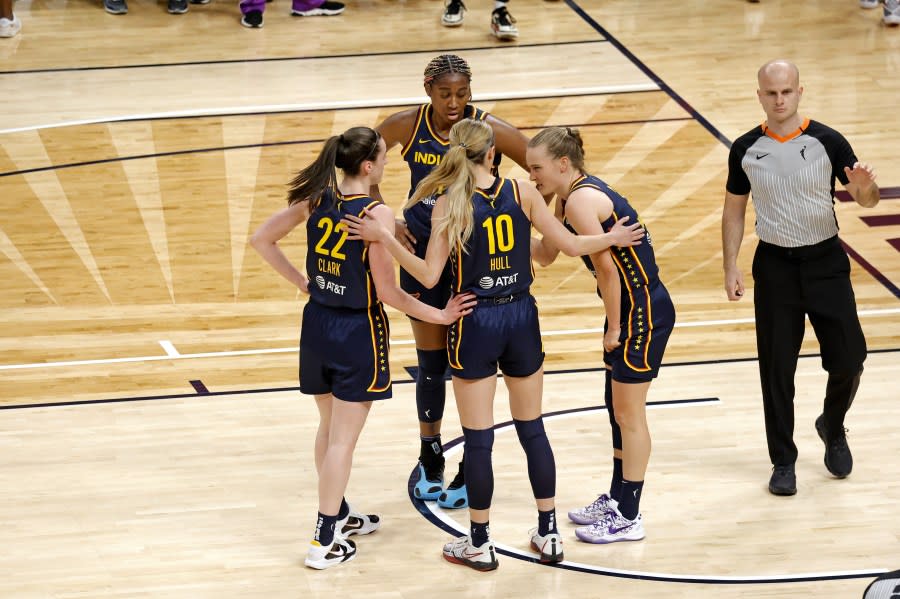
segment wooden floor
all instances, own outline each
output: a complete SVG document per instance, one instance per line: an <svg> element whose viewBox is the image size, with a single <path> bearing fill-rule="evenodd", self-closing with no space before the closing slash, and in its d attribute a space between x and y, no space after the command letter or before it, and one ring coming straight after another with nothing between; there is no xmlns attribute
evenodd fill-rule
<svg viewBox="0 0 900 599"><path fill-rule="evenodd" d="M900 437L894 426L900 392L893 386L900 350L900 169L897 161L900 29L883 27L878 11L863 11L852 0L656 3L513 1L521 36L516 44L500 44L488 32L490 2L470 1L463 28L441 28L439 0L353 2L340 18L291 19L286 0L269 3L263 30L242 29L236 4L217 0L181 16L166 15L164 3L130 0L128 16L107 16L98 3L32 0L14 6L24 28L18 37L0 41L0 83L6 106L0 118L0 496L0 596L15 598L154 597L596 597L858 597L876 571L900 568ZM285 183L328 137L358 123L373 125L399 108L423 101L420 73L431 57L446 50L470 60L476 103L531 134L548 125L578 125L586 140L589 168L629 196L651 229L663 279L675 299L679 321L650 400L654 448L643 506L648 539L627 546L599 547L578 543L565 524L566 567L548 568L528 561L527 532L534 520L522 453L508 427L497 430L493 536L506 552L498 572L483 575L444 563L438 553L450 530L466 525L466 514L416 509L406 488L417 450L413 384L406 369L416 361L407 319L391 311L394 398L375 407L360 444L347 496L360 508L383 515L384 529L359 541L359 559L344 567L316 573L301 566L317 500L311 458L316 409L295 390L300 297L248 248L247 235L284 203ZM730 304L723 295L719 233L727 154L726 144L764 118L754 93L758 65L780 55L798 62L805 91L800 111L845 133L860 158L876 166L884 200L873 210L839 202L840 231L853 261L853 282L871 357L847 427L857 465L843 482L828 477L814 428L825 383L810 329L797 375L798 496L771 497L755 356L752 297ZM584 504L608 483L608 423L598 405L601 309L580 261L564 259L539 272L535 286L547 351L545 409L558 466L558 511ZM393 151L382 188L397 208L408 185L407 168ZM740 262L748 278L754 238L751 213ZM451 399L444 422L445 441L461 435ZM300 230L283 245L299 261L305 244ZM502 384L496 402L496 422L510 420ZM505 174L524 177L520 167L504 162Z"/></svg>

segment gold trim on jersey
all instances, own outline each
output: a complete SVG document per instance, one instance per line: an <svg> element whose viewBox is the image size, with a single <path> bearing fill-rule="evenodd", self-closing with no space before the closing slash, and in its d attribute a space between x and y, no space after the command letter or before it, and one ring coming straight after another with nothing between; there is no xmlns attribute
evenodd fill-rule
<svg viewBox="0 0 900 599"><path fill-rule="evenodd" d="M615 251L610 250L610 255L619 271L625 285L628 294L630 306L628 317L628 333L624 342L623 357L627 366L637 372L646 372L651 370L648 361L648 352L652 337L652 319L651 300L649 292L649 287L646 283L647 279L641 264L632 248L628 248L632 259L638 266L644 274L644 284L637 291L643 291L646 299L645 303L647 314L642 316L643 306L637 306L634 290L630 284L628 269ZM631 343L633 339L638 339L638 345L643 345L643 366L635 366L629 359L629 354L632 347ZM646 329L638 332L638 336L634 336L634 317L636 308L640 318L645 319ZM612 216L614 220L619 220L618 216L614 210ZM640 351L640 346L633 349ZM646 332L646 340L643 339Z"/></svg>
<svg viewBox="0 0 900 599"><path fill-rule="evenodd" d="M451 368L460 369L464 369L461 364L459 355L460 351L464 319L467 317L463 316L450 326L447 333L447 346L448 362Z"/></svg>
<svg viewBox="0 0 900 599"><path fill-rule="evenodd" d="M420 124L422 120L425 110L430 104L424 104L419 107L417 114L416 121L411 133L410 137L404 146L401 150L401 155L404 159L414 144L416 139Z"/></svg>
<svg viewBox="0 0 900 599"><path fill-rule="evenodd" d="M377 302L367 313L370 327L370 334L373 344L373 353L375 368L372 381L367 390L371 392L379 392L387 390L391 385L391 381L389 365L389 339L388 320L381 302ZM378 387L380 375L386 377L386 382L382 381L382 386Z"/></svg>

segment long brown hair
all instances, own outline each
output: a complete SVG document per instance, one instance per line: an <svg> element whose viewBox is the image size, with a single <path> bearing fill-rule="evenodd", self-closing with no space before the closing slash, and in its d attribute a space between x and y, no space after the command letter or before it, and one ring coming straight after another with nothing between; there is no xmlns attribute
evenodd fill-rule
<svg viewBox="0 0 900 599"><path fill-rule="evenodd" d="M408 208L424 198L437 194L446 194L448 202L447 215L438 221L432 234L440 235L446 232L452 253L459 247L465 249L465 243L472 234L474 227L474 217L471 199L476 187L475 165L483 163L486 156L494 144L493 129L485 121L468 118L457 122L449 132L450 148L439 163L419 184L405 206Z"/></svg>
<svg viewBox="0 0 900 599"><path fill-rule="evenodd" d="M367 160L371 161L377 159L380 134L372 128L360 126L349 129L340 135L330 137L316 159L293 178L289 184L288 204L292 205L304 201L310 201L310 211L321 205L324 189L332 189L332 199L337 195L337 183L336 168L341 169L346 176L355 176L359 174L363 162Z"/></svg>

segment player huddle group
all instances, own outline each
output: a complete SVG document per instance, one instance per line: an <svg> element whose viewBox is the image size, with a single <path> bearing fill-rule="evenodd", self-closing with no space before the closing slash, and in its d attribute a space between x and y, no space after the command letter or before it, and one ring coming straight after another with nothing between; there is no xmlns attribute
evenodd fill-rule
<svg viewBox="0 0 900 599"><path fill-rule="evenodd" d="M315 444L315 462L319 477L319 513L305 565L319 570L353 559L357 550L349 535L371 533L379 527L379 517L356 512L344 499L354 448L372 403L392 394L388 357L389 324L382 303L407 313L411 320L418 356L416 396L421 442L415 497L437 501L445 508L470 508L470 533L443 546L444 558L482 571L499 566L488 530L492 492L493 400L499 367L509 391L510 410L525 455L539 519L530 544L544 562L561 562L564 548L555 517L555 460L542 420L543 352L536 301L530 293L534 261L547 266L560 253L582 257L595 279L608 316L603 341L606 378L605 400L613 430L613 474L610 490L587 506L570 512L579 539L596 544L644 538L639 502L651 446L645 411L647 389L658 370L675 317L672 301L659 279L650 240L629 203L601 180L585 172L583 143L577 130L550 126L530 140L513 126L471 105L471 69L461 57L441 54L428 64L423 78L430 103L396 113L375 128L355 127L328 140L317 159L292 180L288 207L272 217L251 237L251 244L282 275L310 296L303 313L300 343L300 391L314 396L321 416ZM465 442L464 456L455 479L444 488L444 459L440 433L445 400L445 374L449 366ZM388 150L398 144L411 172L410 194L399 221L378 192ZM308 241L305 274L288 260L276 242L305 221ZM501 178L497 169L502 153L530 172L532 182ZM393 259L401 265L400 285L395 281ZM556 196L556 214L547 205ZM532 226L543 235L532 239Z"/></svg>
<svg viewBox="0 0 900 599"><path fill-rule="evenodd" d="M270 218L253 236L250 243L282 275L310 297L304 309L300 340L300 390L314 396L321 417L315 443L315 462L319 478L319 513L305 565L322 570L354 558L357 548L348 536L373 532L380 524L378 517L352 510L344 498L354 449L372 403L392 394L388 361L389 327L383 302L409 315L417 349L416 399L421 444L414 495L451 509L469 507L470 533L445 544L444 558L482 571L499 566L488 528L492 495L493 404L499 367L509 392L510 411L524 453L539 519L529 541L543 563L563 560L563 545L555 513L555 458L542 421L543 351L536 301L530 292L535 262L546 266L559 255L580 256L594 278L604 309L605 402L612 431L612 474L609 490L584 507L569 512L578 540L594 544L644 539L640 502L652 443L645 414L648 388L658 372L676 318L673 303L659 276L650 236L627 200L587 169L580 132L568 127L547 127L529 139L513 126L471 105L471 70L458 55L439 55L427 65L423 81L430 103L393 114L375 128L355 127L328 140L317 159L292 180L288 207ZM827 213L836 175L860 204L875 205L879 198L872 168L859 164L844 140L845 151L812 153L818 135L831 147L844 138L826 128L796 128L799 74L793 64L774 60L760 70L760 100L770 120L746 142L768 143L754 162L738 143L733 149L723 225L726 290L731 300L743 295L742 275L734 264L743 228L742 210L762 155L799 151L798 169L814 158L822 179L810 190L789 187L772 201L784 210L779 198L805 193ZM857 388L865 351L863 339L859 356L832 361L824 414L815 424L826 445L825 466L840 479L853 468L842 420ZM793 462L782 465L772 447L788 446L793 432L792 393L769 397L762 357L769 350L759 346L767 431L785 431L768 439L774 470L769 487L773 494L794 494ZM445 373L449 367L465 443L458 474L445 489L441 425L445 404ZM411 173L409 196L399 221L378 192L388 151L398 144ZM836 221L825 243L810 236L812 254L781 248L788 264L766 270L790 275L797 253L812 278L824 244L836 247ZM306 274L292 265L276 243L304 221L307 233ZM845 298L840 311L861 337L847 272L833 277L825 264L822 285L841 285L827 296ZM529 172L531 182L502 178L497 171L503 154ZM776 341L784 364L796 364L795 343ZM809 309L820 340L827 330L818 309L834 312L831 305ZM785 331L764 329L757 323L757 337L768 343ZM768 306L773 315L798 312L793 304ZM770 405L777 403L790 418L769 418ZM763 251L766 245L764 222L757 224ZM395 280L394 261L400 264L400 284ZM794 377L786 369L779 380ZM532 226L543 235L533 239Z"/></svg>

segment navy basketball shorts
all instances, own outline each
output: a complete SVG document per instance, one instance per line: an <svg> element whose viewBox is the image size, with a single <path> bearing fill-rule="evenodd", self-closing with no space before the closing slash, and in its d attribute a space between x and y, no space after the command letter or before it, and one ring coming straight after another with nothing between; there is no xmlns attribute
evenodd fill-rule
<svg viewBox="0 0 900 599"><path fill-rule="evenodd" d="M619 339L621 345L611 352L604 352L604 362L612 367L612 380L625 383L641 383L650 381L657 377L667 343L675 323L675 312L674 305L666 289L660 281L647 286L629 290L623 293L621 333Z"/></svg>
<svg viewBox="0 0 900 599"><path fill-rule="evenodd" d="M473 312L454 323L448 330L448 356L452 376L467 379L480 379L496 375L498 367L503 374L514 377L525 377L537 372L543 364L544 355L538 319L538 311L535 298L527 292L523 292L508 302L509 298L499 298L497 304L492 298L480 299Z"/></svg>
<svg viewBox="0 0 900 599"><path fill-rule="evenodd" d="M391 398L392 392L389 364L389 324L381 302L367 310L357 310L328 307L310 300L304 308L301 329L299 363L300 391L312 395L331 393L337 399L354 402L361 402Z"/></svg>
<svg viewBox="0 0 900 599"><path fill-rule="evenodd" d="M400 288L427 305L441 309L445 307L451 295L452 283L453 278L449 259L436 285L432 289L427 288L401 267L400 272ZM429 237L416 235L415 255L424 261ZM409 317L414 320L418 320L411 316Z"/></svg>

